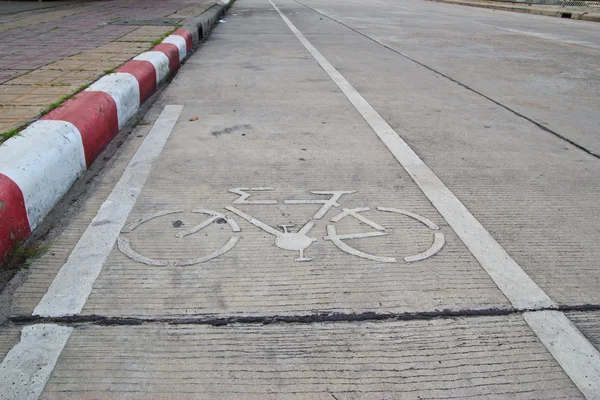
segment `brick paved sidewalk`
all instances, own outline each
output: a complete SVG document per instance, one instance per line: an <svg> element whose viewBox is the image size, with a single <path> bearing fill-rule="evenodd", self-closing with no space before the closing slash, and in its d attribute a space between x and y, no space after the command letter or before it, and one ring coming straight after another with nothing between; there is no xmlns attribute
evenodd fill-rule
<svg viewBox="0 0 600 400"><path fill-rule="evenodd" d="M174 30L177 26L134 26L109 24L118 18L185 18L198 15L213 4L215 0L112 0L83 3L0 16L0 134L20 126L35 119L52 105L79 90L138 54L151 48L152 42L161 38ZM0 12L5 5L0 2Z"/></svg>

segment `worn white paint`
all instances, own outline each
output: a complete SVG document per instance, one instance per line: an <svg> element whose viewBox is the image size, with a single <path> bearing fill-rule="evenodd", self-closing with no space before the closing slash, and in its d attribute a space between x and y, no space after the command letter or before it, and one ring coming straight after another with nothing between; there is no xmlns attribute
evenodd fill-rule
<svg viewBox="0 0 600 400"><path fill-rule="evenodd" d="M377 207L377 210L387 212L396 213L408 216L422 223L432 230L439 230L439 227L435 223L428 219L420 215L404 210L393 208L381 207Z"/></svg>
<svg viewBox="0 0 600 400"><path fill-rule="evenodd" d="M23 194L30 226L32 231L52 209L74 183L86 170L86 160L81 135L76 127L69 122L59 121L40 120L32 124L18 135L6 141L0 148L0 173L4 174L13 180L19 187Z"/></svg>
<svg viewBox="0 0 600 400"><path fill-rule="evenodd" d="M243 218L255 226L276 237L275 244L278 247L285 250L294 251L300 251L300 256L294 261L312 261L312 258L308 258L304 256L304 250L308 248L316 239L307 236L308 232L314 227L314 222L310 221L303 226L298 232L288 232L287 228L295 225L282 225L284 232L279 231L272 227L234 207L227 206L226 209Z"/></svg>
<svg viewBox="0 0 600 400"><path fill-rule="evenodd" d="M370 211L370 208L366 207L359 208L349 209L344 208L341 213L340 213L331 219L331 222L338 222L342 219L348 216L351 216L360 221L372 227L377 230L381 231L385 231L386 229L380 225L369 219L359 214L359 212Z"/></svg>
<svg viewBox="0 0 600 400"><path fill-rule="evenodd" d="M424 260L435 255L442 249L445 244L445 235L440 232L434 232L434 240L430 248L416 255L404 257L404 260L409 263ZM395 213L408 216L420 222L432 230L439 230L439 227L432 221L418 214L399 209L383 207L377 207L377 210L387 212Z"/></svg>
<svg viewBox="0 0 600 400"><path fill-rule="evenodd" d="M168 57L162 52L158 51L149 51L141 54L133 58L133 60L144 61L150 62L154 66L156 73L156 83L158 88L170 75L169 61Z"/></svg>
<svg viewBox="0 0 600 400"><path fill-rule="evenodd" d="M48 290L34 310L33 315L56 317L77 314L81 312L97 278L149 175L153 164L160 154L184 106L168 105L164 110L126 168L122 176L74 248L67 261L61 268Z"/></svg>
<svg viewBox="0 0 600 400"><path fill-rule="evenodd" d="M304 36L278 8L273 2L269 0L281 17L303 45L335 83L408 173L460 238L516 309L533 309L543 307L558 307L549 297L523 270L458 199L381 116Z"/></svg>
<svg viewBox="0 0 600 400"><path fill-rule="evenodd" d="M272 227L253 217L234 207L227 206L224 208L243 218L252 224L272 235L277 237L283 233Z"/></svg>
<svg viewBox="0 0 600 400"><path fill-rule="evenodd" d="M177 46L179 50L179 60L180 62L185 59L185 58L187 54L187 45L185 40L182 36L176 35L168 35L163 41L163 43L168 43L173 44Z"/></svg>
<svg viewBox="0 0 600 400"><path fill-rule="evenodd" d="M277 204L277 200L246 200L252 195L246 192L253 191L273 191L275 188L257 187L259 188L234 188L229 190L229 192L240 195L240 198L236 199L233 204Z"/></svg>
<svg viewBox="0 0 600 400"><path fill-rule="evenodd" d="M23 327L20 342L9 351L0 365L0 398L7 400L35 400L40 396L73 329L69 327L51 324L40 324Z"/></svg>
<svg viewBox="0 0 600 400"><path fill-rule="evenodd" d="M232 237L224 246L208 255L186 260L163 260L150 258L142 255L132 248L130 241L127 237L120 235L117 241L118 248L124 255L137 262L152 266L163 267L172 264L175 266L187 266L209 261L231 250L239 241L239 237ZM187 230L182 230L173 235L177 238L183 238L195 234L219 219L225 220L229 225L233 232L240 232L241 230L237 222L221 213L204 209L192 210L192 213L201 213L211 217L201 223L194 226ZM142 224L158 217L174 214L183 212L180 210L167 210L154 213L143 217L127 225L121 232L124 233L130 233Z"/></svg>
<svg viewBox="0 0 600 400"><path fill-rule="evenodd" d="M147 257L142 255L133 249L131 246L129 238L123 236L119 236L117 242L118 249L126 256L132 260L141 263L151 266L161 267L165 267L169 265L169 260L160 260Z"/></svg>
<svg viewBox="0 0 600 400"><path fill-rule="evenodd" d="M86 89L86 91L100 91L108 94L112 97L116 104L118 116L118 123L119 129L123 127L132 116L138 111L140 104L140 92L138 80L131 74L118 72L106 75Z"/></svg>
<svg viewBox="0 0 600 400"><path fill-rule="evenodd" d="M600 400L600 353L583 335L563 313L558 311L549 310L547 311L525 312L523 317L544 345L559 363L563 369L588 400Z"/></svg>
<svg viewBox="0 0 600 400"><path fill-rule="evenodd" d="M142 224L155 218L162 216L180 213L184 210L165 210L163 211L159 211L142 217L126 225L121 231L121 233L127 233L131 232L135 229Z"/></svg>
<svg viewBox="0 0 600 400"><path fill-rule="evenodd" d="M177 261L173 262L175 266L186 266L193 265L211 260L224 254L232 249L238 243L239 239L238 237L231 237L228 241L224 246L208 255L200 257L187 260Z"/></svg>
<svg viewBox="0 0 600 400"><path fill-rule="evenodd" d="M445 237L443 233L436 232L434 235L434 239L433 243L430 248L421 253L411 256L404 257L404 260L408 263L420 261L424 260L433 256L441 250L445 244Z"/></svg>
<svg viewBox="0 0 600 400"><path fill-rule="evenodd" d="M192 210L192 213L199 213L211 216L209 219L195 226L188 230L181 231L175 234L176 237L183 237L188 236L197 232L211 224L218 219L222 219L226 221L230 226L233 232L240 232L241 230L239 226L236 221L228 217L221 213L210 210L202 209L198 209L196 210Z"/></svg>
<svg viewBox="0 0 600 400"><path fill-rule="evenodd" d="M381 232L371 232L354 234L338 235L335 225L327 225L327 236L324 237L324 240L329 240L341 250L349 254L362 258L385 263L394 263L398 260L392 257L376 256L353 248L342 241L344 239L355 239L372 237L383 236L387 235L387 233Z"/></svg>
<svg viewBox="0 0 600 400"><path fill-rule="evenodd" d="M357 192L355 191L310 191L310 193L320 195L331 195L330 199L324 200L316 200L312 199L302 200L285 200L284 203L287 204L323 204L323 205L312 218L317 220L322 218L332 207L340 207L340 205L337 201L345 194L352 194Z"/></svg>

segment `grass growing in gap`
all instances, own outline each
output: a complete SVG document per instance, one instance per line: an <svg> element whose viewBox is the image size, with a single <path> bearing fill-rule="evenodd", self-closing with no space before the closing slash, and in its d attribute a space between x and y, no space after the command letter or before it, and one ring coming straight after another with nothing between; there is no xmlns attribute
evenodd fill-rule
<svg viewBox="0 0 600 400"><path fill-rule="evenodd" d="M170 35L176 30L177 30L179 26L176 26L175 28L168 32L164 34L159 38L151 42L151 45L154 46L158 45L158 44L162 43L163 40Z"/></svg>
<svg viewBox="0 0 600 400"><path fill-rule="evenodd" d="M17 127L11 129L5 132L0 134L0 144L4 142L10 138L17 135L18 134L27 127L27 124L24 124L24 125Z"/></svg>
<svg viewBox="0 0 600 400"><path fill-rule="evenodd" d="M73 92L60 98L55 102L49 105L42 111L41 116L42 116L48 113L62 105L64 102L72 98L77 94L86 89L90 86L90 84L86 84L79 87Z"/></svg>
<svg viewBox="0 0 600 400"><path fill-rule="evenodd" d="M49 246L41 246L37 244L31 244L33 245L21 246L17 245L11 252L4 261L1 268L3 271L19 269L23 267L28 267L35 259L39 257L43 254L48 250Z"/></svg>

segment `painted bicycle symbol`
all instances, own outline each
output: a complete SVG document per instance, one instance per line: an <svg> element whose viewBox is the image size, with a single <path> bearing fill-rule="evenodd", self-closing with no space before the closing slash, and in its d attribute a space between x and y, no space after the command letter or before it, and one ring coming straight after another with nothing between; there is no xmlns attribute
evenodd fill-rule
<svg viewBox="0 0 600 400"><path fill-rule="evenodd" d="M339 202L342 196L356 193L356 191L310 191L311 194L319 196L329 196L329 198L290 200L284 200L283 204L321 204L320 209L296 232L289 231L296 225L277 225L282 229L277 229L266 223L233 206L226 206L225 209L274 237L274 245L283 250L300 252L295 262L308 262L314 259L305 255L306 250L319 239L309 236L315 225L315 220L320 220L333 208L340 208L340 212L330 219L326 227L327 234L323 239L331 242L339 249L354 256L384 263L397 263L397 258L370 254L352 247L345 240L370 238L389 235L386 228L360 213L372 210L368 207L350 208L343 208ZM232 235L222 247L208 254L196 258L177 260L164 260L145 257L133 249L129 240L124 234L131 233L139 226L153 219L167 215L182 213L184 210L171 210L154 213L141 218L124 227L118 239L118 249L128 257L138 262L154 266L166 266L170 264L177 266L187 266L207 262L228 252L239 242L240 237ZM430 220L420 215L396 208L376 207L379 212L403 215L419 222L432 232L432 245L418 254L402 257L405 262L410 263L424 260L438 253L445 245L445 238L437 225ZM233 218L221 213L204 209L198 209L191 212L209 216L206 220L188 229L175 233L175 238L183 238L197 233L214 223L227 223L233 234L241 232L241 228ZM253 192L268 192L276 189L265 187L255 188L235 188L228 191L240 196L232 204L261 205L277 204L278 200L248 200ZM339 235L335 224L346 218L352 218L371 227L373 231Z"/></svg>

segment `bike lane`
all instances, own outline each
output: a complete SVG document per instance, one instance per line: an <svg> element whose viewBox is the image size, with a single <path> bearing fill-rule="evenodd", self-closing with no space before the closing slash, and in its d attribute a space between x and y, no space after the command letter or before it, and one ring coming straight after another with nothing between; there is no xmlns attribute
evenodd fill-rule
<svg viewBox="0 0 600 400"><path fill-rule="evenodd" d="M239 15L230 15L227 24L212 37L204 57L191 58L161 99L161 105L180 105L184 108L126 223L128 230L120 235L121 246L114 246L81 313L109 316L256 315L295 315L319 312L359 312L399 313L493 309L510 310L511 305L426 197L328 77L290 32L269 3L260 2L249 19L241 2ZM282 232L281 224L294 233L311 221L315 226L303 237L316 240L303 252L312 261L298 262L300 254L277 245L276 235L248 222L242 215L255 218L275 231ZM378 257L395 258L397 262L375 262L339 249L331 240L324 240L331 225L339 235L379 232L386 236L343 240L349 246ZM433 245L436 232L443 234L445 245L439 253L425 260L408 263L403 259L426 251ZM358 214L376 223L383 231L349 216L337 222L330 221L344 209L371 208ZM232 249L216 258L191 265L174 265L212 254L233 239L238 241ZM218 218L195 234L190 232L212 216L198 210L224 214L239 226L239 231ZM412 217L393 212L377 211L377 207L399 209L420 215L439 227L434 230ZM134 226L133 222L164 212L173 212ZM126 257L130 247L140 256ZM325 203L301 204L301 201L329 201ZM145 257L149 263L169 265L149 265L138 261Z"/></svg>
<svg viewBox="0 0 600 400"><path fill-rule="evenodd" d="M176 394L180 398L375 398L401 392L432 396L520 396L577 398L582 395L537 338L440 212L440 202L427 197L369 124L293 34L269 2L261 0L239 1L198 55L190 59L152 111L162 113L147 140L163 137L164 149L149 147L160 154L152 166L144 164L143 151L129 166L149 175L144 183L126 171L116 194L99 211L123 221L116 238L78 247L82 254L69 264L77 274L42 285L35 279L25 283L14 299L14 315L33 314L52 321L101 322L71 326L50 334L64 338L63 349L42 398L91 398L96 397L163 398ZM107 247L97 278L89 272L87 255L96 256ZM95 218L88 229L117 224L112 220ZM263 325L277 320L297 323Z"/></svg>

